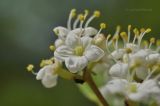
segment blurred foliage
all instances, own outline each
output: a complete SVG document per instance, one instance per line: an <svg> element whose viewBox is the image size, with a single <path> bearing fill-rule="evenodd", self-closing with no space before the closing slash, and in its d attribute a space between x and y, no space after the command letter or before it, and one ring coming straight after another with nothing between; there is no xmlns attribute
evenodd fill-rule
<svg viewBox="0 0 160 106"><path fill-rule="evenodd" d="M61 80L59 81L58 86L52 89L46 89L41 85L39 81L36 81L34 76L29 73L25 72L25 68L28 63L36 64L37 68L39 65L39 61L44 58L48 58L53 55L48 49L48 45L54 42L55 37L52 31L53 28L58 25L65 26L69 11L73 8L76 8L79 12L85 10L83 9L88 9L92 11L96 9L100 10L103 13L99 20L95 20L92 25L98 28L100 22L106 22L109 29L104 32L109 33L113 33L115 29L116 25L122 25L123 30L126 30L127 25L131 24L135 27L151 27L153 30L150 36L154 36L158 38L160 33L159 31L160 21L159 22L160 17L159 12L160 8L159 5L160 1L158 0L151 1L141 0L0 0L0 64L0 85L1 83L0 92L0 106L26 105L31 106L39 105L40 106L67 106L84 106L95 105L90 102L80 93L78 89L74 84L74 82L72 82Z"/></svg>

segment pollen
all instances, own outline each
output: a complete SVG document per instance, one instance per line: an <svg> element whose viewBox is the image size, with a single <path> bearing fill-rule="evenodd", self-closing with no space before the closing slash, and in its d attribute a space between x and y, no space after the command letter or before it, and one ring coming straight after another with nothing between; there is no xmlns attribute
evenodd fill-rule
<svg viewBox="0 0 160 106"><path fill-rule="evenodd" d="M128 25L128 30L131 30L131 25Z"/></svg>
<svg viewBox="0 0 160 106"><path fill-rule="evenodd" d="M100 26L101 29L105 29L106 28L106 24L105 23L101 23Z"/></svg>
<svg viewBox="0 0 160 106"><path fill-rule="evenodd" d="M138 37L139 36L139 32L137 28L134 28L133 33L134 31L135 36Z"/></svg>
<svg viewBox="0 0 160 106"><path fill-rule="evenodd" d="M50 45L49 48L51 51L55 51L55 49L56 49L54 45Z"/></svg>
<svg viewBox="0 0 160 106"><path fill-rule="evenodd" d="M33 64L29 64L27 67L27 71L30 72L32 72L34 67L34 65Z"/></svg>
<svg viewBox="0 0 160 106"><path fill-rule="evenodd" d="M72 9L71 12L71 16L74 17L76 16L76 9Z"/></svg>
<svg viewBox="0 0 160 106"><path fill-rule="evenodd" d="M75 49L75 54L79 56L82 56L84 51L84 50L82 46L79 46L75 47L74 51Z"/></svg>
<svg viewBox="0 0 160 106"><path fill-rule="evenodd" d="M121 32L120 35L126 42L128 39L127 33L125 32Z"/></svg>
<svg viewBox="0 0 160 106"><path fill-rule="evenodd" d="M84 21L84 19L85 19L83 14L79 14L78 17L80 21Z"/></svg>
<svg viewBox="0 0 160 106"><path fill-rule="evenodd" d="M40 67L43 67L47 65L53 64L53 63L52 59L48 59L46 60L42 60L40 64Z"/></svg>
<svg viewBox="0 0 160 106"><path fill-rule="evenodd" d="M85 9L87 10L84 10L84 12L87 16L89 14L89 10Z"/></svg>
<svg viewBox="0 0 160 106"><path fill-rule="evenodd" d="M150 42L152 43L156 43L154 42L156 41L154 37L152 37L151 39L150 37Z"/></svg>
<svg viewBox="0 0 160 106"><path fill-rule="evenodd" d="M145 32L147 33L151 32L151 29L149 28L147 28Z"/></svg>
<svg viewBox="0 0 160 106"><path fill-rule="evenodd" d="M159 39L156 41L156 45L159 46L160 46L160 39Z"/></svg>
<svg viewBox="0 0 160 106"><path fill-rule="evenodd" d="M101 15L100 11L96 10L96 12L95 10L93 15L96 17L100 17L100 13Z"/></svg>
<svg viewBox="0 0 160 106"><path fill-rule="evenodd" d="M146 30L143 28L141 28L140 31L142 33L144 33Z"/></svg>
<svg viewBox="0 0 160 106"><path fill-rule="evenodd" d="M145 46L148 46L149 44L147 40L145 40L141 43Z"/></svg>

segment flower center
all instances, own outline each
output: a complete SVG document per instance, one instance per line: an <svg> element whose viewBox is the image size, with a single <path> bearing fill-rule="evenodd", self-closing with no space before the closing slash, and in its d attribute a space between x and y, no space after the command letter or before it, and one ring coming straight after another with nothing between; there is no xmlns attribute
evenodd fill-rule
<svg viewBox="0 0 160 106"><path fill-rule="evenodd" d="M129 85L129 90L132 92L137 92L137 85L134 83L133 83Z"/></svg>
<svg viewBox="0 0 160 106"><path fill-rule="evenodd" d="M79 46L75 47L74 51L75 49L75 54L79 56L82 56L84 51L84 50L82 46Z"/></svg>

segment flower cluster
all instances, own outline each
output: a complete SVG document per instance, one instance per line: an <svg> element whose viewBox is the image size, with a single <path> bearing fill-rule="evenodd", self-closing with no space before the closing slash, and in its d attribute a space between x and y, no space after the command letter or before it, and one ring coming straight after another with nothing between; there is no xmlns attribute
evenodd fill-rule
<svg viewBox="0 0 160 106"><path fill-rule="evenodd" d="M107 103L100 99L106 98L106 100L112 96L116 98L119 97L124 98L124 101L132 101L146 103L148 104L151 101L155 101L155 103L160 105L159 101L160 99L160 85L159 81L160 77L160 40L156 40L155 38L150 38L149 42L142 38L152 30L149 28L146 29L142 28L140 29L134 28L132 32L131 25L128 25L128 32L120 32L120 26L118 26L116 31L114 35L109 34L106 36L100 32L106 28L106 23L100 23L100 28L98 31L96 28L89 26L92 20L100 16L100 12L95 10L92 16L88 17L89 11L85 9L84 13L76 15L76 9L72 9L69 15L69 18L67 22L67 27L59 26L53 29L54 32L58 37L53 45L48 46L53 53L54 51L54 56L49 59L42 60L40 64L41 69L37 72L34 71L34 67L32 64L28 65L27 70L31 72L35 75L37 80L41 80L43 85L47 88L53 88L57 83L57 78L60 77L69 80L73 80L79 83L88 82L91 87L95 92L104 106L107 106ZM100 91L98 92L92 80L92 76L90 74L94 76L98 74L102 75L104 83L99 86ZM97 66L104 67L102 71L100 71L100 68L96 68ZM153 44L156 44L157 48L154 48ZM103 94L103 98L100 94L100 92ZM74 17L75 19L73 23ZM134 36L130 35L134 34ZM133 40L130 39L133 38Z"/></svg>
<svg viewBox="0 0 160 106"><path fill-rule="evenodd" d="M146 29L143 28L139 30L137 28L133 29L134 37L133 35L133 39L131 42L131 25L129 25L128 28L128 32L124 32L118 33L114 36L111 38L110 42L108 42L111 36L109 35L107 38L106 44L107 50L109 54L109 58L111 58L114 62L114 64L110 66L109 72L108 72L111 78L102 88L101 86L101 92L106 96L110 95L114 96L121 95L121 97L123 97L127 100L128 100L145 103L150 104L148 103L152 100L159 102L160 96L160 86L158 82L159 82L160 74L159 75L160 67L160 55L159 50L160 44L160 40L155 41L157 40L154 38L150 38L149 42L145 40L142 40L145 34L149 33L151 30L150 28ZM123 41L123 45L119 46L119 37L121 37ZM156 42L157 47L156 49L152 49L153 44L155 44ZM111 50L111 47L115 49Z"/></svg>

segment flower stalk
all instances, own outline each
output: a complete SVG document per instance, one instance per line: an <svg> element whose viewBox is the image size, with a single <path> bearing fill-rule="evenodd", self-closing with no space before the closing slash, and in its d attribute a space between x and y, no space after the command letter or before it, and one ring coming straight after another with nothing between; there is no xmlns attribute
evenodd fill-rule
<svg viewBox="0 0 160 106"><path fill-rule="evenodd" d="M102 104L104 106L109 106L107 102L102 95L98 88L93 80L93 79L90 72L88 70L84 70L83 78L93 91L99 100Z"/></svg>

